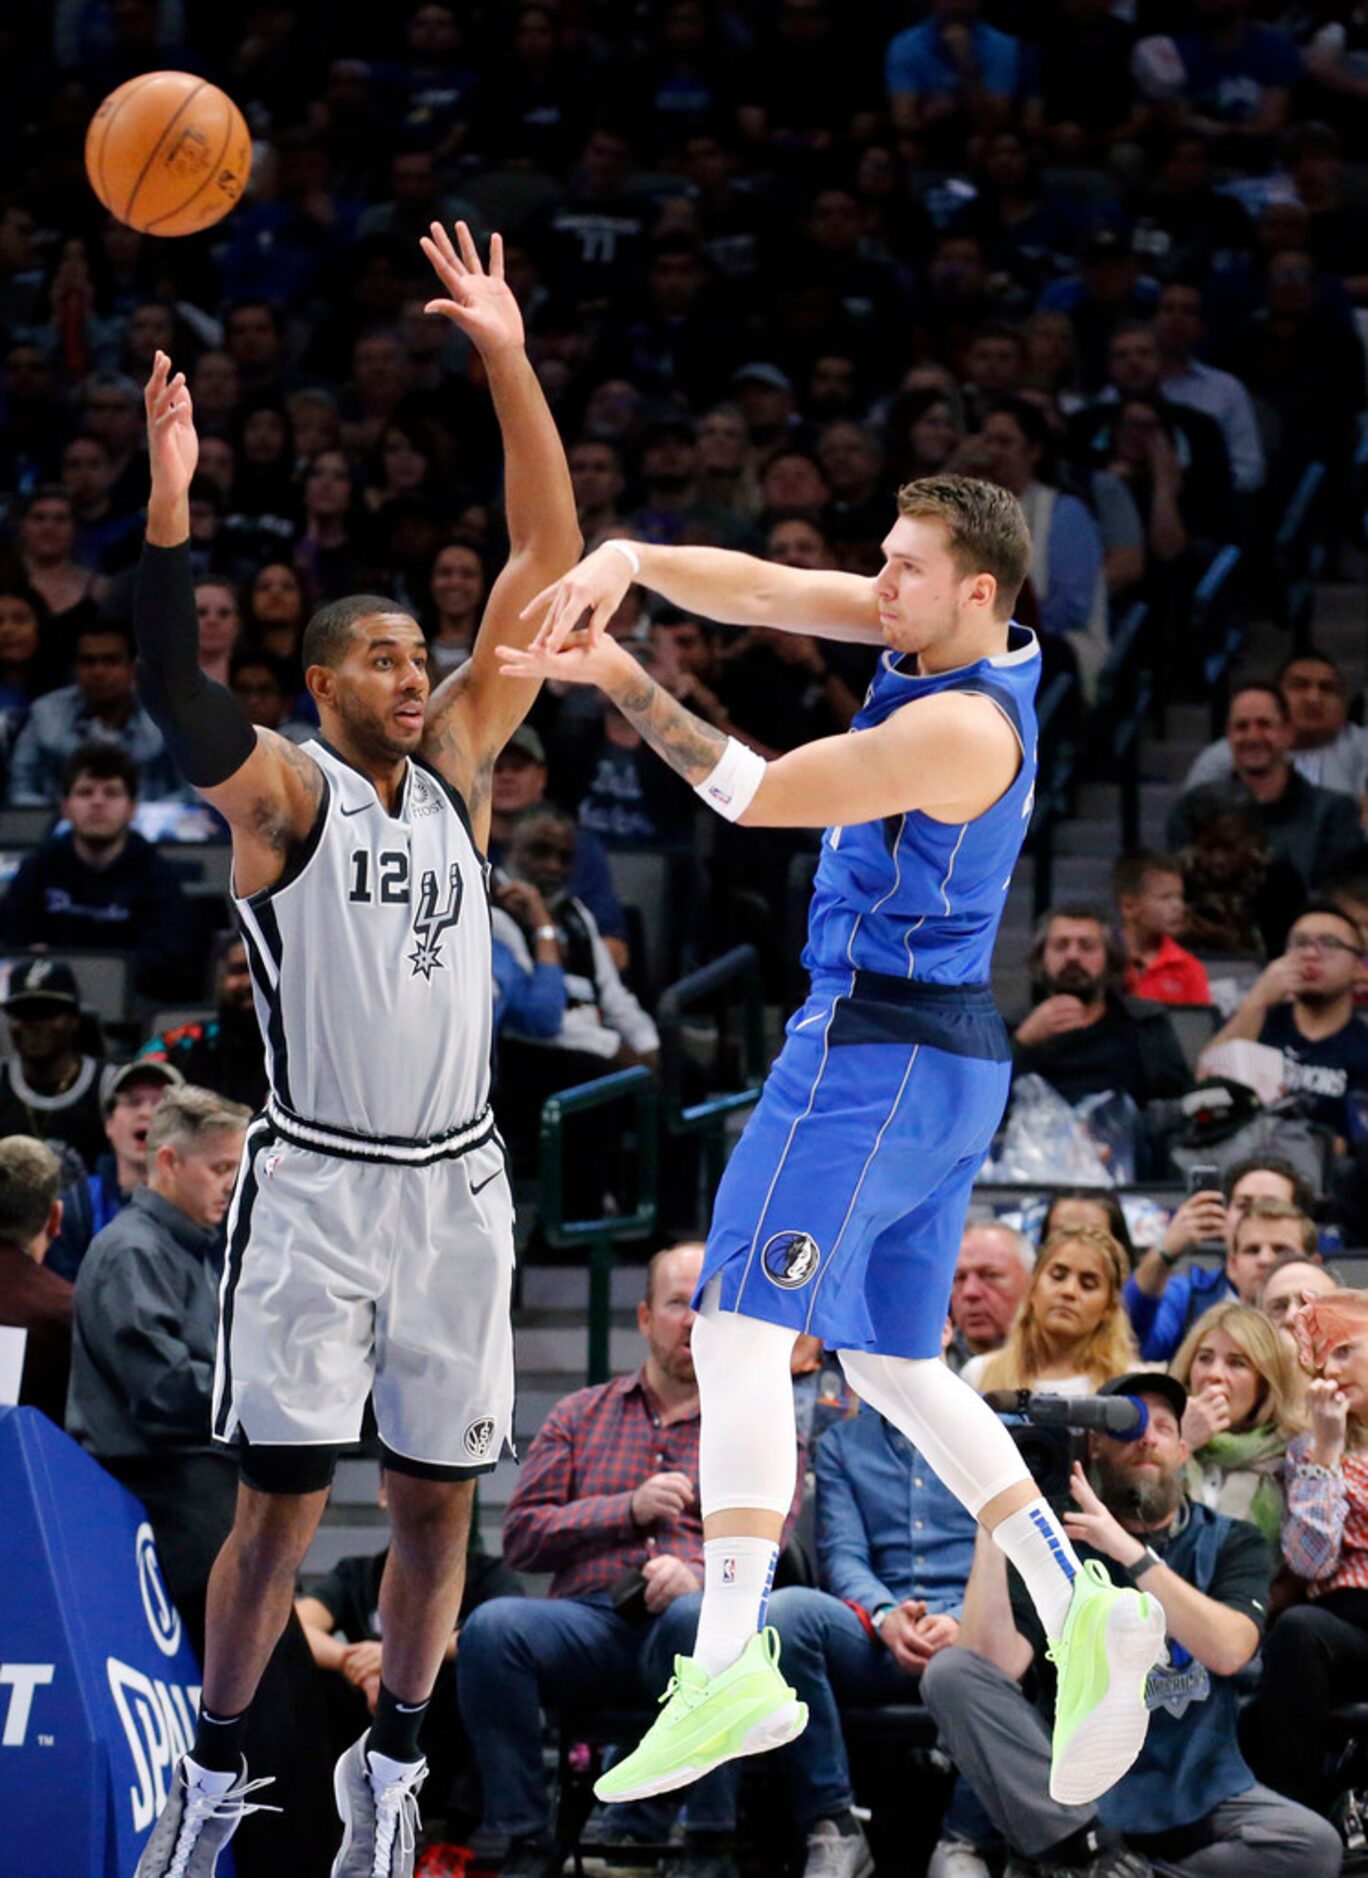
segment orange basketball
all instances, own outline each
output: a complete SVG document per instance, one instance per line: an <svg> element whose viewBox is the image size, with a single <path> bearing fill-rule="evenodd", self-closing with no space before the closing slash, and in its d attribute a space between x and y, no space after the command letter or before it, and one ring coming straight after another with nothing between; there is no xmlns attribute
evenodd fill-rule
<svg viewBox="0 0 1368 1878"><path fill-rule="evenodd" d="M223 91L193 74L165 71L137 76L112 92L97 109L88 129L85 148L86 171L96 195L117 219L146 234L183 236L213 225L231 209L244 190L251 168L251 138L241 111Z"/></svg>

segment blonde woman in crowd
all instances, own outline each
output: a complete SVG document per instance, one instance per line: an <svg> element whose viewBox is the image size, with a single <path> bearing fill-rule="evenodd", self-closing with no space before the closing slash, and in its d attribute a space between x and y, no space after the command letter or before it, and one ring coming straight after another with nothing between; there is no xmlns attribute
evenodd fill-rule
<svg viewBox="0 0 1368 1878"><path fill-rule="evenodd" d="M1190 1452L1185 1478L1189 1496L1214 1510L1253 1523L1277 1552L1283 1509L1282 1473L1287 1446L1303 1425L1299 1415L1297 1365L1286 1343L1263 1312L1237 1301L1227 1301L1210 1308L1191 1329L1175 1357L1170 1371L1189 1391L1181 1432Z"/></svg>
<svg viewBox="0 0 1368 1878"><path fill-rule="evenodd" d="M1003 1349L972 1359L961 1373L979 1391L1026 1388L1044 1393L1082 1395L1094 1393L1107 1379L1139 1367L1139 1355L1121 1297L1129 1268L1125 1250L1112 1234L1094 1227L1069 1227L1051 1233L1042 1246L1026 1295Z"/></svg>

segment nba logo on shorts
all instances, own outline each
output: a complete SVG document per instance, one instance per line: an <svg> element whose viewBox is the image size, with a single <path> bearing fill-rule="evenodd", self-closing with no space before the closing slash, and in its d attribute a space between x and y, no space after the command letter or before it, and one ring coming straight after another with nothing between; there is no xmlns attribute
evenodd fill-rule
<svg viewBox="0 0 1368 1878"><path fill-rule="evenodd" d="M466 1429L463 1436L463 1447L471 1459L480 1460L487 1458L492 1448L495 1431L495 1423L493 1417L482 1417L472 1422Z"/></svg>
<svg viewBox="0 0 1368 1878"><path fill-rule="evenodd" d="M783 1289L799 1289L806 1285L816 1273L820 1259L820 1249L811 1235L801 1232L787 1231L770 1237L761 1253L762 1268L772 1283Z"/></svg>

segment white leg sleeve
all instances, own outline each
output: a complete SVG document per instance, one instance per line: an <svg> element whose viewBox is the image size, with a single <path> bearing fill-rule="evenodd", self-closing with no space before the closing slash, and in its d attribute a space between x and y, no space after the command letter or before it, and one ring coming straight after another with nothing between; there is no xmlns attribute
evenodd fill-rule
<svg viewBox="0 0 1368 1878"><path fill-rule="evenodd" d="M756 1318L718 1309L719 1283L714 1280L707 1291L690 1339L701 1400L699 1464L701 1506L704 1516L724 1510L751 1508L787 1515L792 1504L796 1477L796 1434L790 1359L797 1333Z"/></svg>
<svg viewBox="0 0 1368 1878"><path fill-rule="evenodd" d="M841 1351L840 1362L854 1390L911 1439L944 1483L976 1518L985 1504L1009 1487L1031 1479L1016 1446L1000 1420L973 1389L938 1359L906 1359L860 1352Z"/></svg>

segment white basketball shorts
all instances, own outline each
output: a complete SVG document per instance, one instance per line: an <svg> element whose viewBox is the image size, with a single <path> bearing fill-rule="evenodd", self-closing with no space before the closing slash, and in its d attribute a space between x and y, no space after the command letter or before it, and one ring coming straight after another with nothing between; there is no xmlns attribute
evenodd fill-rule
<svg viewBox="0 0 1368 1878"><path fill-rule="evenodd" d="M264 1114L251 1124L228 1220L213 1407L214 1437L255 1447L345 1445L359 1439L367 1396L372 1396L381 1441L394 1457L458 1478L492 1470L511 1437L514 1390L512 1338L513 1208L503 1147L490 1120L482 1136L461 1151L414 1166L307 1147L283 1137L279 1120Z"/></svg>

